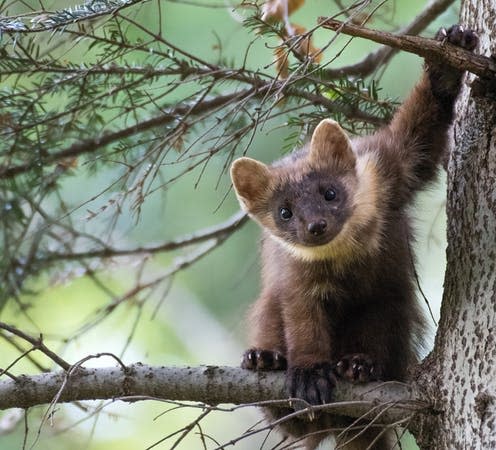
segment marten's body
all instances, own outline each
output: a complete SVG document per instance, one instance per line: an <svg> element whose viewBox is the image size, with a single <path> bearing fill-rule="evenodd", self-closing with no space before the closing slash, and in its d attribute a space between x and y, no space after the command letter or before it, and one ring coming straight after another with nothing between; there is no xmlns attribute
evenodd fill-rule
<svg viewBox="0 0 496 450"><path fill-rule="evenodd" d="M336 376L355 382L374 380L405 380L408 366L415 361L424 333L424 322L414 291L414 272L408 209L416 193L434 178L446 148L455 99L460 89L462 73L429 62L422 79L388 125L371 136L350 140L336 122L327 119L320 123L306 147L270 166L243 157L233 164L232 176L237 195L243 207L263 227L262 254L262 292L251 313L251 349L244 354L243 367L254 370L287 369L288 394L315 404L330 402ZM313 431L305 442L307 449L313 449L328 433L315 434L316 430L337 425L323 416L312 422L293 421L286 431L297 438ZM452 27L447 34L448 41L473 49L476 37L460 27ZM366 449L381 430L369 429L342 448ZM379 437L373 449L390 448L386 437ZM340 442L345 442L351 438L349 432Z"/></svg>

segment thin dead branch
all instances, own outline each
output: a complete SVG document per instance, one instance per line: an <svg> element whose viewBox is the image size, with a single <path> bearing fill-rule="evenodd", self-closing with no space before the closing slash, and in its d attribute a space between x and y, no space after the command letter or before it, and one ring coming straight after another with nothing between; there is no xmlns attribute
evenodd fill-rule
<svg viewBox="0 0 496 450"><path fill-rule="evenodd" d="M219 237L226 237L238 229L247 222L247 215L243 212L238 212L232 216L226 221L214 226L206 228L197 232L168 241L157 245L144 247L138 247L130 249L119 249L108 247L101 249L70 253L53 253L44 258L38 258L36 262L45 262L59 260L80 260L86 258L102 258L119 257L140 254L151 254L172 251L188 246L200 243Z"/></svg>
<svg viewBox="0 0 496 450"><path fill-rule="evenodd" d="M17 336L33 345L33 348L40 351L57 364L65 370L70 369L71 365L43 344L42 336L35 338L22 331L15 327L2 322L0 322L0 328Z"/></svg>

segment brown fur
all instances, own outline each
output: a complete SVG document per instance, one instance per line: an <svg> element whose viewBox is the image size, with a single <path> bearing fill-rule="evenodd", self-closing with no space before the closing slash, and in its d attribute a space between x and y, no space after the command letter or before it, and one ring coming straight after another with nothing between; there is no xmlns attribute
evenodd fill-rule
<svg viewBox="0 0 496 450"><path fill-rule="evenodd" d="M405 380L408 366L416 360L424 333L424 321L414 294L412 255L410 247L411 233L407 209L416 193L434 178L447 144L449 126L453 116L453 105L461 84L461 73L431 64L389 125L372 135L350 141L338 124L327 119L316 128L309 146L269 166L246 158L235 161L232 168L232 179L242 206L263 228L262 251L262 292L251 312L251 345L254 349L276 352L287 358L289 395L309 392L307 400L316 403L315 390L321 390L319 398L325 398L330 387L322 387L323 378L332 378L335 371L324 377L321 370L323 364L333 365L349 354L364 354L372 360L376 377L385 380ZM293 421L286 428L287 434L296 437L348 422L322 416L313 422ZM338 187L339 203L330 213L322 211L319 194L309 192L329 179ZM326 219L329 242L304 242L307 224L322 216ZM278 222L277 208L287 203L301 208L292 220L297 224L291 229ZM379 431L368 430L344 447L349 450L367 448ZM314 449L326 434L307 438L306 449ZM374 449L390 449L389 436L377 440ZM245 367L257 369L255 352ZM301 381L302 374L318 381ZM272 412L276 417L289 411ZM341 437L340 444L349 439Z"/></svg>

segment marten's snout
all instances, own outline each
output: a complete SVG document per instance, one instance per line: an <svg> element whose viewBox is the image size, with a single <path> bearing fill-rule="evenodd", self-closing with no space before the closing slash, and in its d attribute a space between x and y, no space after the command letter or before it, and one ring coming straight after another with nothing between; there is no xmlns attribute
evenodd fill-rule
<svg viewBox="0 0 496 450"><path fill-rule="evenodd" d="M320 219L320 220L312 222L310 222L307 226L307 228L308 232L315 236L319 236L323 234L325 231L327 227L327 223L324 219Z"/></svg>

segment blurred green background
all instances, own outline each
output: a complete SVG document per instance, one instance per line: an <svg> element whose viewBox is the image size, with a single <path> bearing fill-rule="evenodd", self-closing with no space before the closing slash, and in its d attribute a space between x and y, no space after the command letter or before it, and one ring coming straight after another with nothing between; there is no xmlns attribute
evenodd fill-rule
<svg viewBox="0 0 496 450"><path fill-rule="evenodd" d="M43 288L40 295L27 299L32 305L28 318L21 314L16 303L12 302L2 312L1 319L33 334L43 333L46 344L72 363L89 354L111 352L121 356L125 363L140 362L156 365L192 365L205 364L238 365L245 343L246 328L245 312L257 295L259 286L257 246L259 231L253 223L249 223L217 249L194 265L176 276L165 299L157 294L146 302L139 316L133 302L124 303L95 327L67 345L63 343L64 336L71 336L93 316L98 308L107 304L108 296L87 276L78 276L76 264L68 262L59 273L33 281L33 288ZM101 413L89 415L74 405L59 405L53 418L40 427L40 419L48 407L31 408L28 413L29 432L25 448L44 450L72 449L144 449L192 421L200 410L182 408L160 416L170 406L156 402L145 402L133 404L89 402L89 407ZM125 247L164 241L221 222L239 209L221 158L213 158L197 186L198 170L189 173L167 188L146 199L139 218L128 208L122 210L113 233L116 246ZM254 37L239 22L241 11L231 12L229 7L210 8L162 1L165 36L172 42L207 60L216 61L220 53L240 63L244 49ZM419 276L422 288L437 318L442 291L445 241L444 184L443 179L422 197L413 213L418 231L417 251ZM420 74L422 61L414 55L398 54L380 78L381 96L402 100ZM107 186L114 174L110 168L88 176L81 167L62 185L65 204L75 207L86 202ZM255 409L246 409L233 414L219 413L206 419L202 429L219 442L224 443L240 434L261 418ZM275 129L263 128L257 133L249 155L268 162L280 157L288 129L281 127ZM116 194L108 192L74 211L73 220L92 232L99 229L104 237L115 211L110 209L90 220L88 211L97 211ZM137 268L131 256L118 260L99 275L103 283L115 292L121 293L132 285ZM385 4L385 21L372 19L371 26L387 28L408 23L424 6L424 1ZM294 15L293 21L311 28L318 16L329 15L338 9L332 1L308 0L306 5ZM357 61L377 46L369 42L355 39L331 66L336 67ZM254 69L271 63L272 55L265 38L258 37L248 57L248 65ZM12 433L0 436L0 450L23 449L25 421L21 421ZM152 278L167 270L180 253L155 256L146 265L147 276ZM432 35L439 26L456 22L457 12L453 7L435 22L424 35ZM154 19L156 2L149 2L139 8L139 17L143 24ZM4 367L19 355L15 349L2 344L0 367ZM237 449L259 449L265 435L235 444ZM25 358L12 369L12 373L35 373L35 369ZM202 449L198 436L193 433L179 448L184 449ZM87 366L106 366L115 364L109 357L88 361ZM315 37L316 46L324 46L331 34L319 30ZM341 50L343 41L337 42L327 50L325 59L329 59ZM167 170L170 178L185 168L172 165ZM155 448L170 448L170 442L166 441ZM14 413L6 412L0 419L5 420ZM39 355L39 360L49 366L50 362ZM212 0L211 4L220 6L221 0ZM128 338L133 331L133 339L127 344ZM224 43L220 51L218 41Z"/></svg>

